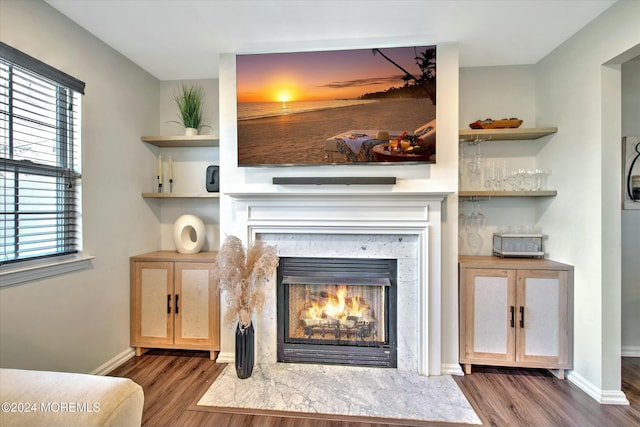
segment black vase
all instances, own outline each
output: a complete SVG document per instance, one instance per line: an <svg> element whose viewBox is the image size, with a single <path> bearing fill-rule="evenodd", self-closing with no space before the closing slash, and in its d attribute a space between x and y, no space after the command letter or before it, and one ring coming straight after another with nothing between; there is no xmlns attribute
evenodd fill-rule
<svg viewBox="0 0 640 427"><path fill-rule="evenodd" d="M255 345L254 330L252 322L247 328L241 328L239 322L236 329L235 342L235 365L238 378L242 379L249 378L252 373L254 362L254 349Z"/></svg>

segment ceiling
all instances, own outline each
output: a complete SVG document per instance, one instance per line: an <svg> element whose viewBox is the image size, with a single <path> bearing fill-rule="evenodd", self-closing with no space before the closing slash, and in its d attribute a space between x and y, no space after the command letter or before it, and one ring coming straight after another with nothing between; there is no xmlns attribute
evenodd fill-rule
<svg viewBox="0 0 640 427"><path fill-rule="evenodd" d="M532 64L537 62L613 4L615 0L257 0L44 0L49 4L160 80L218 78L218 54L223 53L244 53L325 49L385 47L455 42L459 43L460 67Z"/></svg>

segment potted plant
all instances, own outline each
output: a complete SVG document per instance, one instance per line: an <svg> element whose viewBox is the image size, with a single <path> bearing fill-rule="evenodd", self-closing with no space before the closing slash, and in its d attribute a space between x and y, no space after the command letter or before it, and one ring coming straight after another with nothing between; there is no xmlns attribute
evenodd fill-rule
<svg viewBox="0 0 640 427"><path fill-rule="evenodd" d="M187 87L183 82L181 92L174 94L174 98L179 110L178 116L181 121L173 121L184 126L185 130L185 135L197 135L201 127L209 127L202 124L203 119L204 93L203 88L196 84Z"/></svg>
<svg viewBox="0 0 640 427"><path fill-rule="evenodd" d="M214 278L219 290L225 291L225 298L228 305L225 320L229 324L236 324L236 348L235 361L237 376L242 379L250 377L253 369L254 359L254 330L252 320L254 310L261 308L264 302L264 284L270 280L274 273L279 261L275 248L257 240L246 250L240 239L234 236L228 236L223 243L217 256L217 263Z"/></svg>

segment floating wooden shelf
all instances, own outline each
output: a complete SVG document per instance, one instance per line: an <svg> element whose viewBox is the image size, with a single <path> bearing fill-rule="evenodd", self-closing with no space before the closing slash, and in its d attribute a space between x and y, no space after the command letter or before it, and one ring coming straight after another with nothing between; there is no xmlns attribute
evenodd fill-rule
<svg viewBox="0 0 640 427"><path fill-rule="evenodd" d="M143 192L142 195L143 198L218 198L220 197L219 193L163 193Z"/></svg>
<svg viewBox="0 0 640 427"><path fill-rule="evenodd" d="M187 147L217 147L219 144L219 139L213 135L197 135L193 136L142 136L141 141L163 148L170 147L176 147L180 148Z"/></svg>
<svg viewBox="0 0 640 427"><path fill-rule="evenodd" d="M466 141L473 141L477 139L483 141L495 141L518 140L534 140L557 132L557 127L548 127L546 128L519 128L497 129L465 129L459 131L459 139Z"/></svg>
<svg viewBox="0 0 640 427"><path fill-rule="evenodd" d="M481 190L462 190L458 192L458 197L554 197L557 195L557 191L553 190L537 191L503 191Z"/></svg>

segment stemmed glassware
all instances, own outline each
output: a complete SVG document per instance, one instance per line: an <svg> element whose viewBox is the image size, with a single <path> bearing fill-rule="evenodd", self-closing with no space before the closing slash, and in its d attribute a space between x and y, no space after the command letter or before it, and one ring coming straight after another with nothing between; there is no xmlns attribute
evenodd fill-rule
<svg viewBox="0 0 640 427"><path fill-rule="evenodd" d="M476 140L470 143L462 145L460 151L460 181L463 187L471 188L476 190L484 188L483 176L485 167L485 155L481 152L479 144L480 140Z"/></svg>
<svg viewBox="0 0 640 427"><path fill-rule="evenodd" d="M467 165L466 169L468 174L468 179L470 187L474 189L480 189L483 185L482 178L484 158L484 154L480 152L479 145L472 145L469 147L470 155L467 159Z"/></svg>
<svg viewBox="0 0 640 427"><path fill-rule="evenodd" d="M464 201L458 217L459 223L459 230L460 238L462 241L462 229L466 233L467 243L472 254L476 254L480 253L483 244L483 240L479 232L487 225L487 219L481 211L479 202L473 201L471 204L471 210L468 216L463 213L464 205Z"/></svg>
<svg viewBox="0 0 640 427"><path fill-rule="evenodd" d="M546 190L547 184L547 179L551 172L550 170L539 169L529 170L520 168L509 171L507 182L508 182L508 187L513 191L542 191Z"/></svg>
<svg viewBox="0 0 640 427"><path fill-rule="evenodd" d="M532 190L537 191L543 191L547 189L547 180L551 173L551 169L537 169L534 171L533 186Z"/></svg>
<svg viewBox="0 0 640 427"><path fill-rule="evenodd" d="M507 162L504 160L493 160L485 162L484 175L484 190L498 191L505 190L509 176L509 172L507 168Z"/></svg>
<svg viewBox="0 0 640 427"><path fill-rule="evenodd" d="M516 191L544 191L547 187L547 179L551 173L550 169L537 168L533 169L519 168L509 168L506 160L496 159L487 159L480 149L482 140L476 139L471 141L460 140L459 161L459 173L460 187L475 190L503 191L507 190Z"/></svg>

